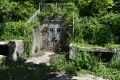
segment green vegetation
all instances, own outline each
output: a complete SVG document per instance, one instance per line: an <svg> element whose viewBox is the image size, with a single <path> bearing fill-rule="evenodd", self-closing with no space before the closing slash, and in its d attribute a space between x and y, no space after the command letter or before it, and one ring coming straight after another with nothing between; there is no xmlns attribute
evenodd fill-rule
<svg viewBox="0 0 120 80"><path fill-rule="evenodd" d="M120 60L118 60L114 58L108 63L104 63L98 60L94 55L87 52L79 52L77 53L76 54L76 58L73 60L68 60L66 59L66 55L64 54L60 55L60 57L55 59L52 61L51 62L52 66L51 64L51 68L55 71L64 71L70 74L83 74L88 73L93 74L97 76L101 76L107 79L114 80L119 80L120 78L120 68L119 70L120 64L119 66Z"/></svg>
<svg viewBox="0 0 120 80"><path fill-rule="evenodd" d="M50 15L61 14L65 16L65 24L66 28L72 21L74 15L75 23L75 32L74 37L69 39L71 43L72 42L87 43L87 44L104 46L109 43L112 44L119 44L119 38L120 40L119 33L119 21L120 23L119 17L120 19L119 10L119 2L115 2L111 0L104 0L106 1L100 0L102 1L96 0L78 0L76 1L70 0L67 6L63 9L57 9L54 4L50 6L51 8L51 13L42 11L40 14L40 16L45 16ZM35 0L37 1L31 0L24 1L16 0L1 0L0 3L1 4L0 7L1 12L0 13L0 22L5 23L5 27L2 31L2 28L0 34L0 39L2 40L6 40L14 38L17 39L23 39L27 37L23 36L20 35L27 35L31 32L30 31L32 28L28 25L26 25L27 22L31 15L33 15L37 9L36 8L39 2L63 2L67 3L67 1L59 0L60 1L51 0L53 1L41 0L43 1ZM18 29L16 29L17 33L18 34L12 34L16 32L8 32L13 30L12 28L10 28L10 25L14 27L14 30L16 26L16 28L19 27L19 31ZM71 33L71 30L69 30L70 32L68 32L69 37L74 36L69 33ZM7 32L3 30L7 30L9 29L9 31ZM23 30L23 28L24 28L24 31L21 31L20 28ZM11 35L13 36L8 36L8 34ZM24 25L25 26L27 27L23 27ZM26 34L27 32L28 34ZM29 30L26 30L27 29Z"/></svg>
<svg viewBox="0 0 120 80"><path fill-rule="evenodd" d="M65 23L64 25L68 31L67 33L69 37L68 39L68 43L72 42L77 43L78 46L88 45L97 46L102 46L110 48L119 48L120 46L120 1L118 0L68 0L70 1L64 0L0 0L0 23L3 23L2 27L0 27L0 40L1 40L21 39L25 40L26 45L25 43L26 54L28 54L30 49L28 46L29 46L31 38L31 34L33 27L40 25L41 21L40 17L43 16L52 16L57 14L61 14L64 15L65 19ZM91 54L87 52L78 52L77 54L76 52L76 56L75 60L68 60L67 58L68 54L64 53L62 54L56 59L52 61L51 69L55 71L65 71L69 73L89 72L98 75L102 76L111 80L120 80L120 60L116 59L114 56L113 59L107 63L102 62L97 60L97 58ZM6 67L2 64L6 64L1 62L1 66L3 65L5 67L3 68L1 67L0 71L0 79L3 80L4 75L7 75L6 80L10 79L10 76L15 76L12 74L17 74L22 76L21 73L25 71L32 71L27 68L34 68L34 64L29 66L21 64L21 66L15 65L16 63L11 65L6 65L9 67ZM46 12L42 11L34 21L28 24L27 23L27 22L32 15L37 11L39 2L46 3L66 3L69 5L61 9L59 7L59 9L54 6L56 5L50 5L51 9L51 12ZM68 26L72 21L73 17L74 15L75 23L75 32L73 36L72 32L72 27ZM40 80L39 76L39 73L42 73L40 70L40 66L37 66L37 71L34 76L34 80ZM16 69L20 69L21 71L16 72ZM40 74L40 78L44 74ZM12 65L16 66L11 68ZM3 74L2 71L6 71ZM0 61L3 62L5 61Z"/></svg>

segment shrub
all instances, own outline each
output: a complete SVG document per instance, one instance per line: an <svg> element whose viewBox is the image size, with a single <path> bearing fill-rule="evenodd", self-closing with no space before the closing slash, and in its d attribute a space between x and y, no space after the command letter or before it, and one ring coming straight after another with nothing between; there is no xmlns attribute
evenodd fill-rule
<svg viewBox="0 0 120 80"><path fill-rule="evenodd" d="M92 70L93 68L98 66L98 62L96 58L94 58L96 57L91 54L93 53L89 53L85 51L86 52L78 52L76 53L76 57L74 61L76 68L77 69L79 70L80 69Z"/></svg>
<svg viewBox="0 0 120 80"><path fill-rule="evenodd" d="M59 57L51 62L52 66L51 64L51 68L54 70L61 71L71 72L75 73L77 71L82 70L80 69L92 70L93 68L98 66L98 64L97 59L93 57L90 53L86 52L79 52L77 53L76 54L76 58L73 60L66 60L66 56L68 55L63 54L59 56Z"/></svg>
<svg viewBox="0 0 120 80"><path fill-rule="evenodd" d="M27 1L23 2L25 3L14 2L16 1L4 0L0 0L0 12L1 10L0 15L4 15L2 16L4 21L4 22L15 21L23 20L27 20L27 18L29 18L31 14L33 14L36 9L35 10L34 5Z"/></svg>
<svg viewBox="0 0 120 80"><path fill-rule="evenodd" d="M32 27L26 24L25 22L20 21L18 22L9 22L5 23L3 27L4 27L3 30L3 32L1 38L3 40L10 40L17 39L30 40L31 36Z"/></svg>
<svg viewBox="0 0 120 80"><path fill-rule="evenodd" d="M97 16L96 18L88 17L84 17L80 19L80 23L79 27L76 28L76 32L75 35L76 33L75 39L76 41L81 42L80 40L83 39L85 43L91 44L94 45L102 45L103 46L108 43L112 43L114 39L113 38L113 34L112 36L111 32L108 27L107 27L99 22Z"/></svg>
<svg viewBox="0 0 120 80"><path fill-rule="evenodd" d="M116 53L118 54L114 55L111 61L110 67L112 67L112 68L120 70L120 58L119 60L120 56L119 57L120 53Z"/></svg>
<svg viewBox="0 0 120 80"><path fill-rule="evenodd" d="M112 35L114 42L115 43L120 43L119 41L120 39L119 34L120 36L120 30L119 32L120 27L120 23L119 25L120 21L119 18L120 20L120 15L118 14L110 13L108 14L103 16L99 18L100 23L104 25L105 27L105 28L109 29L105 32L109 31L109 34Z"/></svg>
<svg viewBox="0 0 120 80"><path fill-rule="evenodd" d="M52 70L59 71L73 72L74 72L75 68L74 63L71 62L66 60L66 54L63 54L59 55L59 57L51 61L51 66Z"/></svg>

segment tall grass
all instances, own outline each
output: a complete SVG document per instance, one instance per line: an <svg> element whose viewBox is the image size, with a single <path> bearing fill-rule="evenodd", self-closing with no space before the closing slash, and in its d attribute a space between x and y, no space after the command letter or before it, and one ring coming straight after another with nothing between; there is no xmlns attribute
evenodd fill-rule
<svg viewBox="0 0 120 80"><path fill-rule="evenodd" d="M61 54L59 57L59 58L53 60L52 63L51 68L52 68L56 71L65 71L71 74L71 73L75 73L77 74L80 73L78 72L83 73L83 71L87 71L93 73L94 75L101 76L110 80L120 80L120 63L119 65L120 61L117 59L116 59L115 55L110 62L106 63L99 61L97 59L92 53L84 52L77 52L76 54L76 58L74 60L70 60L66 59L67 54L66 56L66 54Z"/></svg>
<svg viewBox="0 0 120 80"><path fill-rule="evenodd" d="M111 62L110 66L115 69L120 70L120 58L119 54L120 56L119 52L118 54L114 55L111 61Z"/></svg>
<svg viewBox="0 0 120 80"><path fill-rule="evenodd" d="M66 54L62 54L57 58L55 59L51 62L52 66L51 67L55 69L53 70L62 71L74 71L75 72L82 69L91 70L93 70L91 69L98 66L98 64L97 59L91 54L90 54L87 52L79 52L77 53L76 54L76 58L73 60L69 60L65 57L68 56Z"/></svg>

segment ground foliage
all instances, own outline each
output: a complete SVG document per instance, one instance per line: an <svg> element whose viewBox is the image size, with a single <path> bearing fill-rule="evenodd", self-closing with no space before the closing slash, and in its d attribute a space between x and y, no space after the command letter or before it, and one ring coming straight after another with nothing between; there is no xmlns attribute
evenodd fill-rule
<svg viewBox="0 0 120 80"><path fill-rule="evenodd" d="M99 61L97 57L92 54L88 52L77 52L76 54L76 58L73 60L72 60L66 58L66 54L64 53L60 53L62 54L58 57L60 58L57 58L51 61L51 69L55 71L60 71L65 72L69 74L78 74L76 75L83 74L92 74L97 76L101 76L106 79L113 80L119 80L120 78L120 72L119 68L120 66L119 64L120 60L117 60L115 56L111 61L110 61L107 63L105 63L101 61Z"/></svg>

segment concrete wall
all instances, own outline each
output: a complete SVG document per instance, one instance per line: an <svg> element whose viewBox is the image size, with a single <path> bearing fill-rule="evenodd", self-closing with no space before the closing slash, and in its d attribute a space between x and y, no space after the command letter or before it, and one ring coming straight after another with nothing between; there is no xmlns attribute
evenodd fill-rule
<svg viewBox="0 0 120 80"><path fill-rule="evenodd" d="M10 59L14 60L15 61L20 58L24 57L24 44L23 40L13 40L15 41L4 42L0 42L0 55L3 55Z"/></svg>
<svg viewBox="0 0 120 80"><path fill-rule="evenodd" d="M42 43L43 39L42 41L43 36L42 33L42 28L41 27L37 27L33 29L32 43L32 48L31 53L33 54L37 52L41 49L43 44Z"/></svg>
<svg viewBox="0 0 120 80"><path fill-rule="evenodd" d="M9 57L16 61L18 59L24 57L24 44L23 40L16 40L12 41L9 41Z"/></svg>
<svg viewBox="0 0 120 80"><path fill-rule="evenodd" d="M55 16L50 17L52 18L48 17L48 16L43 18L42 25L41 24L38 28L37 26L33 31L33 35L32 46L32 54L39 52L40 50L51 51L55 51L53 50L57 48L55 47L61 44L65 41L65 29L63 25L63 16L59 15L57 15Z"/></svg>

